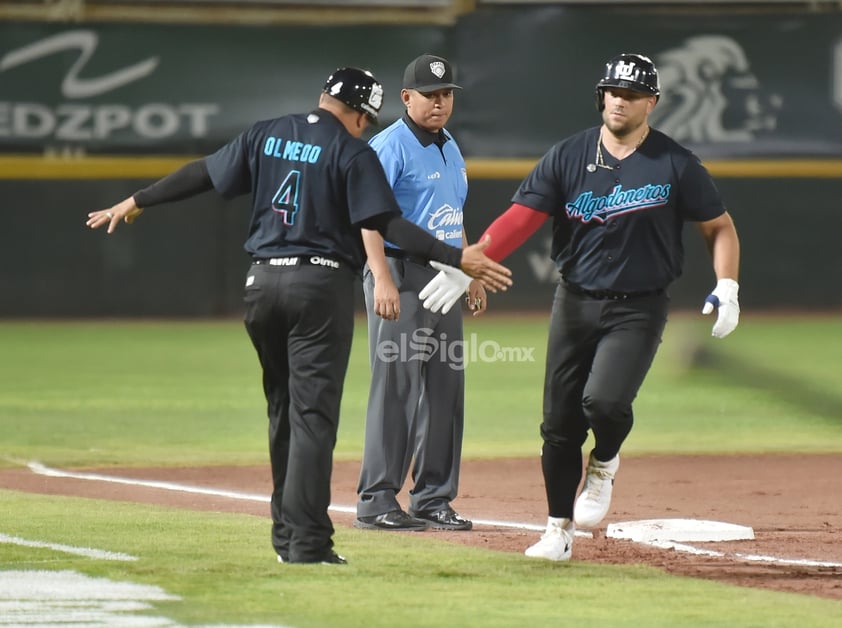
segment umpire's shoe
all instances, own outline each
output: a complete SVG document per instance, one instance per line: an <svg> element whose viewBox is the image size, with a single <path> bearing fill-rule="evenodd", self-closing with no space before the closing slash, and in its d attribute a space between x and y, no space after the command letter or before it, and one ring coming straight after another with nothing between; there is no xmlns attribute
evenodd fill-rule
<svg viewBox="0 0 842 628"><path fill-rule="evenodd" d="M570 559L572 551L573 540L575 533L576 525L568 518L549 518L546 530L538 542L526 549L524 553L529 557L542 558L554 561L566 561Z"/></svg>
<svg viewBox="0 0 842 628"><path fill-rule="evenodd" d="M455 512L450 506L428 513L414 513L417 518L428 522L432 529L465 531L471 530L473 525L472 521L465 519Z"/></svg>
<svg viewBox="0 0 842 628"><path fill-rule="evenodd" d="M361 529L391 530L394 531L422 531L428 529L429 523L425 521L411 516L402 510L398 509L382 514L374 516L359 517L354 521L354 526Z"/></svg>
<svg viewBox="0 0 842 628"><path fill-rule="evenodd" d="M613 490L614 477L619 467L619 455L606 462L598 461L591 451L587 468L583 489L575 503L574 512L574 520L577 527L584 528L592 528L598 525L606 515L609 509Z"/></svg>

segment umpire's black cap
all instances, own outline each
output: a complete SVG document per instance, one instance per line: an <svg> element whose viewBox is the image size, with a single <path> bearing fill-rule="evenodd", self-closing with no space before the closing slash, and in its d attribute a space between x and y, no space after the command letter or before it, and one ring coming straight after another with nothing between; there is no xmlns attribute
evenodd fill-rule
<svg viewBox="0 0 842 628"><path fill-rule="evenodd" d="M446 59L429 53L425 53L414 60L406 67L403 80L403 89L412 89L425 93L443 89L462 89L459 85L453 83L454 77L452 66Z"/></svg>
<svg viewBox="0 0 842 628"><path fill-rule="evenodd" d="M378 115L383 103L383 87L370 71L352 67L337 68L328 78L322 91L339 100L355 110L365 114L371 123L377 123Z"/></svg>

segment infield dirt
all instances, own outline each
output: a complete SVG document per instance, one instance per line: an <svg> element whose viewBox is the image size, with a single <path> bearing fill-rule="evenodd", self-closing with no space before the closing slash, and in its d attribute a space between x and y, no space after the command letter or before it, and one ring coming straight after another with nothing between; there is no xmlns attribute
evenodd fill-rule
<svg viewBox="0 0 842 628"><path fill-rule="evenodd" d="M572 560L620 564L648 564L672 573L726 582L738 585L842 599L842 455L680 456L628 457L621 459L611 511L592 538L576 537ZM465 517L484 520L519 522L543 525L547 513L539 458L531 459L463 460L460 493L454 507ZM167 505L189 509L245 513L268 517L268 504L263 503L99 482L42 476L27 469L0 470L0 487L15 490ZM752 526L756 540L691 544L696 547L725 554L719 557L683 553L605 537L604 530L609 523L654 518L678 518L710 520ZM95 470L99 474L182 483L269 496L271 488L269 464L255 467L147 468ZM435 538L502 551L521 552L539 537L540 532L480 525L470 532L424 531ZM333 504L354 507L359 462L337 462L334 467ZM334 524L352 526L353 515L333 512Z"/></svg>

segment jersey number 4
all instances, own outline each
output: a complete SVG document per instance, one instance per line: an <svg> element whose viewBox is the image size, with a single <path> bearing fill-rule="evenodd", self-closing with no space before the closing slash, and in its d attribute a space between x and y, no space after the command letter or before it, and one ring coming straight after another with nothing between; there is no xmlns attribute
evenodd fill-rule
<svg viewBox="0 0 842 628"><path fill-rule="evenodd" d="M272 205L273 210L281 215L285 225L290 226L294 225L296 215L299 208L298 200L301 174L299 170L293 170L286 177L279 187L273 198Z"/></svg>

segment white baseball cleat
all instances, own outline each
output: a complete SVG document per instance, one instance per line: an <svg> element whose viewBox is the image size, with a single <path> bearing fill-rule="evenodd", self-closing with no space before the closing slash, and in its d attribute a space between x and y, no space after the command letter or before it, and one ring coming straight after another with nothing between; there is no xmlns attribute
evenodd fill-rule
<svg viewBox="0 0 842 628"><path fill-rule="evenodd" d="M584 528L592 528L598 525L608 513L613 490L614 477L619 467L619 454L610 460L605 462L597 460L591 451L589 458L583 490L575 502L574 511L574 520L577 527Z"/></svg>
<svg viewBox="0 0 842 628"><path fill-rule="evenodd" d="M566 561L570 559L572 550L573 539L575 532L575 524L569 519L563 519L549 518L546 530L539 541L525 550L525 555L529 557L543 558L554 561Z"/></svg>

